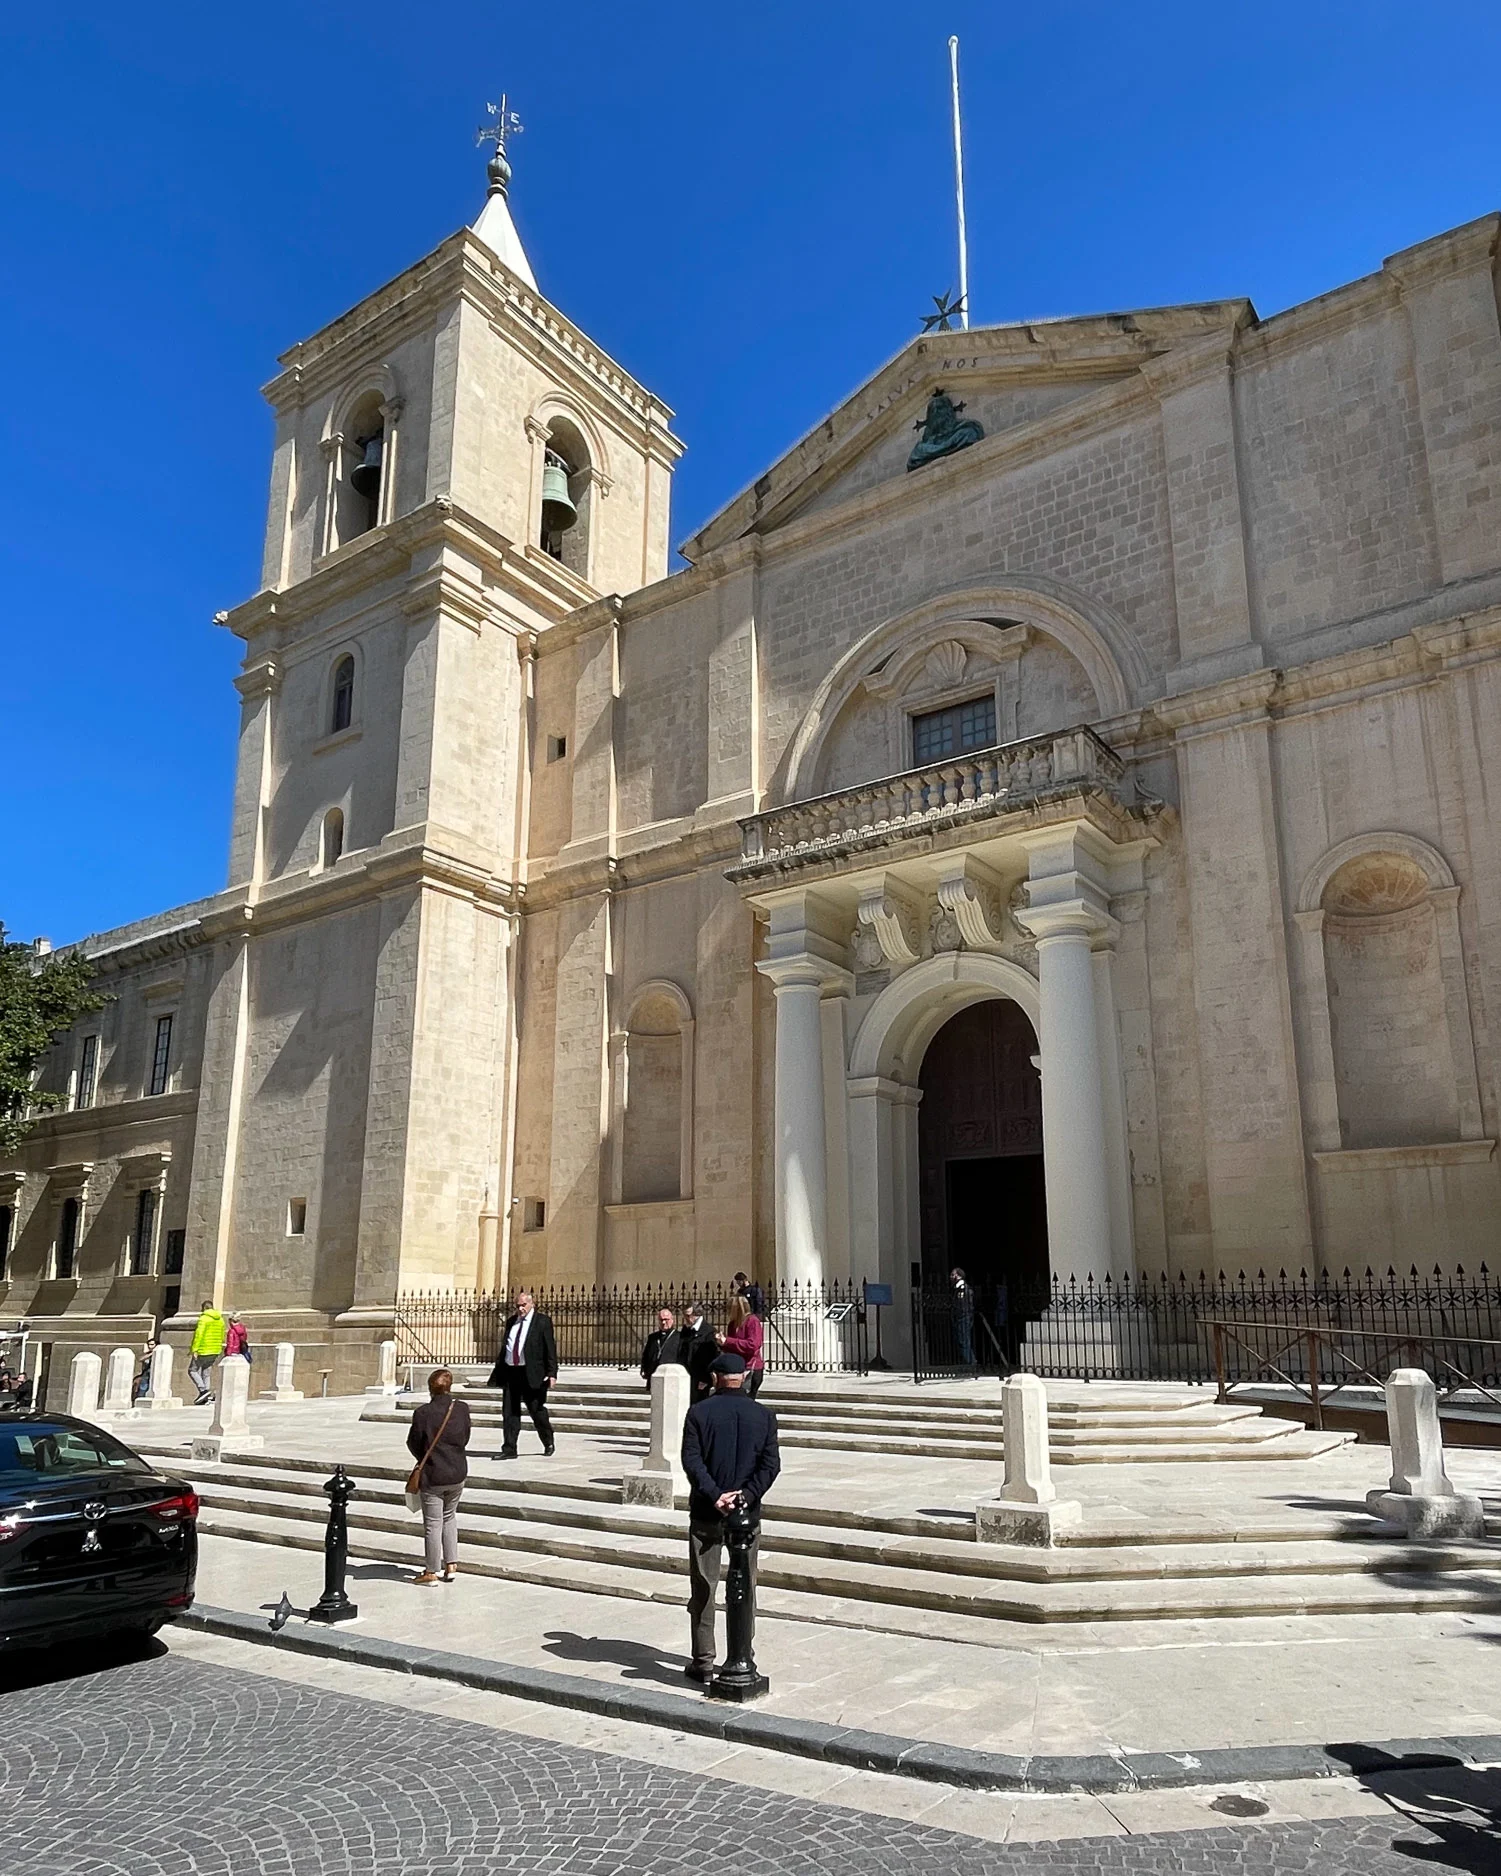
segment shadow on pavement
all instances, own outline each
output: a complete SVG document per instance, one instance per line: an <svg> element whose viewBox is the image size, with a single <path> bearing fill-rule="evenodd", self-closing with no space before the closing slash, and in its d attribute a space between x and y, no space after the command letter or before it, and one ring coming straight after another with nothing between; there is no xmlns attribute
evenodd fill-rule
<svg viewBox="0 0 1501 1876"><path fill-rule="evenodd" d="M586 1637L566 1631L550 1631L544 1638L543 1645L546 1651L563 1660L613 1664L624 1669L623 1678L632 1681L654 1681L681 1689L684 1683L682 1668L683 1657L647 1644L596 1637Z"/></svg>
<svg viewBox="0 0 1501 1876"><path fill-rule="evenodd" d="M1435 1841L1407 1838L1394 1839L1391 1850L1436 1870L1466 1872L1470 1876L1494 1876L1501 1867L1501 1771L1457 1765L1422 1767L1396 1755L1382 1755L1386 1763L1373 1766L1370 1747L1352 1753L1352 1767L1360 1781ZM1342 1747L1330 1746L1325 1749L1335 1759L1342 1757Z"/></svg>
<svg viewBox="0 0 1501 1876"><path fill-rule="evenodd" d="M0 1653L0 1693L7 1693L104 1672L166 1657L170 1651L160 1638L121 1634L65 1646Z"/></svg>

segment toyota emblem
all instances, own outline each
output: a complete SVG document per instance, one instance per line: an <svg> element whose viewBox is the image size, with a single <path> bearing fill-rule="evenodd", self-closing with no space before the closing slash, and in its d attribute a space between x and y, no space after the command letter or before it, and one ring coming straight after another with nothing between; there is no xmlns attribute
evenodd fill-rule
<svg viewBox="0 0 1501 1876"><path fill-rule="evenodd" d="M83 1512L86 1519L92 1522L96 1522L100 1520L106 1515L108 1507L106 1501L95 1500L86 1502L83 1508Z"/></svg>

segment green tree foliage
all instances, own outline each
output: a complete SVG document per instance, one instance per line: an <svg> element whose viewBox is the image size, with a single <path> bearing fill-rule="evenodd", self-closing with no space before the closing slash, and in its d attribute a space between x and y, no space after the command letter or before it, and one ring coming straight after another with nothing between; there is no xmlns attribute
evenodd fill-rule
<svg viewBox="0 0 1501 1876"><path fill-rule="evenodd" d="M63 1105L64 1096L35 1090L32 1085L34 1071L56 1035L68 1029L81 1016L102 1006L107 999L91 989L93 965L80 954L38 954L32 945L9 941L4 924L0 924L0 1155L12 1154L40 1113Z"/></svg>

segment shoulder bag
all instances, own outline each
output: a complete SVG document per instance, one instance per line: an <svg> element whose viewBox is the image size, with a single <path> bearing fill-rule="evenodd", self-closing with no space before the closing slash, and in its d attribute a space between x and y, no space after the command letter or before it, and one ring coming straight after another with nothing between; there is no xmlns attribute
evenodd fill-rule
<svg viewBox="0 0 1501 1876"><path fill-rule="evenodd" d="M420 1482L423 1470L432 1453L441 1439L451 1417L455 1403L450 1399L447 1411L437 1433L408 1477L405 1488L405 1500L407 1509L415 1513L421 1510Z"/></svg>

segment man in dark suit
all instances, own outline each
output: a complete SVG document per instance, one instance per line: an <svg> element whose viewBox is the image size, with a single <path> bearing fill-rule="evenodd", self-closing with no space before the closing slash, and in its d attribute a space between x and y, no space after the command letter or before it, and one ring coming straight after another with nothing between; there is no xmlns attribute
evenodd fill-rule
<svg viewBox="0 0 1501 1876"><path fill-rule="evenodd" d="M558 1362L553 1325L549 1317L535 1309L532 1294L524 1289L518 1294L516 1310L505 1323L499 1356L487 1384L504 1389L502 1459L516 1459L523 1404L529 1413L547 1456L555 1452L554 1435L547 1409L547 1393L557 1376Z"/></svg>
<svg viewBox="0 0 1501 1876"><path fill-rule="evenodd" d="M687 1306L679 1335L677 1359L690 1373L694 1402L707 1398L713 1389L711 1370L720 1351L717 1337L698 1303L693 1301Z"/></svg>
<svg viewBox="0 0 1501 1876"><path fill-rule="evenodd" d="M660 1365L677 1362L680 1334L673 1311L665 1307L658 1311L658 1327L648 1335L643 1350L641 1362L641 1373L649 1388L651 1377Z"/></svg>
<svg viewBox="0 0 1501 1876"><path fill-rule="evenodd" d="M683 1672L703 1684L712 1674L715 1658L714 1603L721 1569L726 1515L742 1503L758 1524L750 1553L753 1585L759 1547L760 1502L779 1474L780 1465L775 1414L742 1392L746 1368L742 1357L726 1351L713 1362L713 1395L689 1408L684 1427L681 1459L690 1483L689 1544L691 1659ZM754 1604L752 1600L750 1631L754 1633Z"/></svg>

